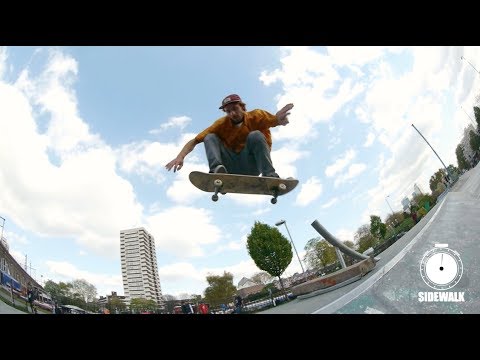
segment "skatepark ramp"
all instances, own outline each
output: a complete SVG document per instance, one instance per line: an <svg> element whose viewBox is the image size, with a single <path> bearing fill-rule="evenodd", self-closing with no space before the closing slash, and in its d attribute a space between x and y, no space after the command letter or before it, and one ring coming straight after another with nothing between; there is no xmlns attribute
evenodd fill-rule
<svg viewBox="0 0 480 360"><path fill-rule="evenodd" d="M316 220L311 224L316 231L326 239L329 243L335 247L336 251L340 251L360 261L348 267L345 267L341 254L337 253L342 265L342 269L333 273L299 284L291 288L292 293L300 299L303 299L321 294L342 287L360 279L373 269L378 258L360 253L348 247L344 243L337 239L330 233Z"/></svg>

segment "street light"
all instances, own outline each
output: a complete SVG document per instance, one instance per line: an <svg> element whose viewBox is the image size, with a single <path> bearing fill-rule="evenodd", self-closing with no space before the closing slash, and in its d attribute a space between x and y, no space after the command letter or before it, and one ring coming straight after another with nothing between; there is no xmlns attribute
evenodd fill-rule
<svg viewBox="0 0 480 360"><path fill-rule="evenodd" d="M480 73L467 59L463 56L461 56L461 59L467 61L470 65L476 72L480 74Z"/></svg>
<svg viewBox="0 0 480 360"><path fill-rule="evenodd" d="M297 251L291 236L289 231L285 220L281 220L274 224L278 227L284 224L286 228L291 241L293 247L297 256L299 262L301 266L302 272L303 273L305 272L303 266L303 265L300 259Z"/></svg>
<svg viewBox="0 0 480 360"><path fill-rule="evenodd" d="M466 109L463 109L462 105L461 107L462 109L466 114L472 122L473 126L474 124L474 129L478 128L477 127L477 124L475 122L465 110Z"/></svg>
<svg viewBox="0 0 480 360"><path fill-rule="evenodd" d="M394 212L391 206L390 207L390 203L388 201L388 197L391 195L387 195L387 197L385 199L387 203L387 204L392 212L393 215L394 213Z"/></svg>
<svg viewBox="0 0 480 360"><path fill-rule="evenodd" d="M385 198L385 199L387 203L387 204L392 212L392 222L394 222L394 225L395 225L396 222L394 212L388 201L388 197L391 195L387 195ZM396 233L395 226L394 227L393 225L394 236L396 236Z"/></svg>
<svg viewBox="0 0 480 360"><path fill-rule="evenodd" d="M453 180L453 176L452 175L441 159L437 153L425 138L421 133L414 125L415 124L411 124L412 126L419 134L429 146L438 158L446 170L447 173L451 180Z"/></svg>

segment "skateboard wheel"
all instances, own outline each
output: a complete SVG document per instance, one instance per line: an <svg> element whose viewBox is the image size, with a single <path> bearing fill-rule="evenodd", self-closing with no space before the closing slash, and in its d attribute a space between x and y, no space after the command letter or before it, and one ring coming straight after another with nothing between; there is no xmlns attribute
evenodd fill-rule
<svg viewBox="0 0 480 360"><path fill-rule="evenodd" d="M216 194L215 194L213 196L212 194L212 199L215 203L218 199L218 195Z"/></svg>
<svg viewBox="0 0 480 360"><path fill-rule="evenodd" d="M272 204L276 204L277 203L277 199L276 198L272 198L271 201Z"/></svg>
<svg viewBox="0 0 480 360"><path fill-rule="evenodd" d="M222 182L220 179L216 179L215 181L214 179L214 185L217 186L222 186L223 183Z"/></svg>
<svg viewBox="0 0 480 360"><path fill-rule="evenodd" d="M281 183L279 185L279 189L283 191L285 191L287 187L286 186L285 184Z"/></svg>

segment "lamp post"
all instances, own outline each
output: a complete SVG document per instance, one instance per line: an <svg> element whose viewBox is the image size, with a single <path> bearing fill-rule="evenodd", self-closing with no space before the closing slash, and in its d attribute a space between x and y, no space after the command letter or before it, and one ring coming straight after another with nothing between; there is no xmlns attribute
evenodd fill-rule
<svg viewBox="0 0 480 360"><path fill-rule="evenodd" d="M463 56L461 56L461 59L467 61L470 65L476 72L480 74L480 73L467 59Z"/></svg>
<svg viewBox="0 0 480 360"><path fill-rule="evenodd" d="M433 148L421 133L413 124L411 124L412 126L419 134L429 146L438 158L446 170L447 173L452 181L453 181L453 178L448 169L443 162L439 156Z"/></svg>
<svg viewBox="0 0 480 360"><path fill-rule="evenodd" d="M385 198L385 199L387 203L387 204L392 212L392 222L394 222L393 228L394 236L396 236L396 233L395 226L394 226L396 222L394 215L394 212L388 201L388 197L391 195L387 195Z"/></svg>
<svg viewBox="0 0 480 360"><path fill-rule="evenodd" d="M387 197L385 199L387 203L387 204L392 212L393 215L394 213L394 212L391 206L390 207L390 203L388 201L388 197L391 195L387 195Z"/></svg>
<svg viewBox="0 0 480 360"><path fill-rule="evenodd" d="M475 122L465 110L461 105L462 110L466 113L466 114L472 122L473 125L475 130L476 130L477 126L477 124Z"/></svg>
<svg viewBox="0 0 480 360"><path fill-rule="evenodd" d="M281 220L274 224L278 227L284 224L286 228L291 241L293 247L297 256L299 262L301 266L302 272L303 273L305 272L303 266L303 265L300 259L297 251L291 236L289 231L285 220Z"/></svg>

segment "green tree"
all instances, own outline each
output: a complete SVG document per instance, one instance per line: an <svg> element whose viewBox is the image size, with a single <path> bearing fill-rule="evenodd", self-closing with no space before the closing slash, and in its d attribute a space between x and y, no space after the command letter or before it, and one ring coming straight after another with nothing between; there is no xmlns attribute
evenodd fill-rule
<svg viewBox="0 0 480 360"><path fill-rule="evenodd" d="M361 239L359 238L365 237L369 235L371 235L370 230L370 225L366 224L364 224L358 228L354 236L355 239ZM355 240L357 241L359 240Z"/></svg>
<svg viewBox="0 0 480 360"><path fill-rule="evenodd" d="M370 233L370 225L366 224L364 224L358 228L356 233L355 234L356 244L358 251L362 253L366 250L371 247L375 247L378 243L378 239Z"/></svg>
<svg viewBox="0 0 480 360"><path fill-rule="evenodd" d="M53 300L60 304L66 304L64 305L71 304L69 301L71 297L71 289L72 287L70 283L59 282L58 284L51 280L49 280L45 283L44 290L51 296Z"/></svg>
<svg viewBox="0 0 480 360"><path fill-rule="evenodd" d="M474 114L477 124L477 131L480 131L480 108L478 106L474 106Z"/></svg>
<svg viewBox="0 0 480 360"><path fill-rule="evenodd" d="M247 238L247 249L249 254L259 269L265 271L272 276L278 277L280 282L281 287L286 299L287 297L281 277L282 274L291 262L293 256L291 244L288 239L283 236L278 229L256 221L250 233Z"/></svg>
<svg viewBox="0 0 480 360"><path fill-rule="evenodd" d="M467 161L464 155L463 149L460 144L459 144L456 149L456 152L455 150L458 166L459 170L461 170L466 169L466 170L470 169L469 163ZM434 191L434 190L435 189L431 190Z"/></svg>
<svg viewBox="0 0 480 360"><path fill-rule="evenodd" d="M71 288L73 292L78 294L82 297L85 302L90 302L94 300L97 294L97 292L96 287L85 280L83 279L78 279L71 282Z"/></svg>
<svg viewBox="0 0 480 360"><path fill-rule="evenodd" d="M168 294L167 294L163 295L163 296L166 302L167 301L177 301L177 298L175 296Z"/></svg>
<svg viewBox="0 0 480 360"><path fill-rule="evenodd" d="M64 299L65 300L64 304L67 305L73 305L81 308L85 310L87 310L87 304L85 300L81 294L76 292L69 294L69 297Z"/></svg>
<svg viewBox="0 0 480 360"><path fill-rule="evenodd" d="M328 265L333 263L337 260L336 253L334 247L321 237L317 237L309 240L305 246L304 249L306 252L304 259L310 269L318 270Z"/></svg>
<svg viewBox="0 0 480 360"><path fill-rule="evenodd" d="M173 313L174 309L175 306L178 305L179 302L175 296L168 294L164 294L166 295L163 295L165 302L165 309L167 313Z"/></svg>
<svg viewBox="0 0 480 360"><path fill-rule="evenodd" d="M413 198L414 202L418 207L418 208L422 208L422 207L426 209L426 205L427 201L430 205L430 209L432 207L434 203L434 199L431 195L427 194L421 194L417 195Z"/></svg>
<svg viewBox="0 0 480 360"><path fill-rule="evenodd" d="M44 288L45 292L49 294L53 300L59 302L61 297L65 296L65 294L63 294L62 290L58 284L51 280L47 280L44 286Z"/></svg>
<svg viewBox="0 0 480 360"><path fill-rule="evenodd" d="M150 311L155 312L157 309L157 305L155 301L153 300L148 300L144 298L132 298L130 302L130 309L135 313L139 313L143 311Z"/></svg>
<svg viewBox="0 0 480 360"><path fill-rule="evenodd" d="M195 294L191 294L190 299L193 301L191 302L198 303L200 300L201 302L202 297L201 295Z"/></svg>
<svg viewBox="0 0 480 360"><path fill-rule="evenodd" d="M429 181L429 186L432 192L436 190L439 183L442 183L446 173L445 169L438 169L431 177ZM462 153L463 155L463 150Z"/></svg>
<svg viewBox="0 0 480 360"><path fill-rule="evenodd" d="M254 274L251 278L251 279L254 283L259 284L264 284L264 285L268 284L272 281L273 277L271 275L264 271Z"/></svg>
<svg viewBox="0 0 480 360"><path fill-rule="evenodd" d="M180 293L178 297L181 300L189 300L191 296L191 294L185 293Z"/></svg>
<svg viewBox="0 0 480 360"><path fill-rule="evenodd" d="M370 233L374 236L380 239L384 239L385 238L386 230L386 225L382 222L380 217L375 215L371 215L370 218Z"/></svg>
<svg viewBox="0 0 480 360"><path fill-rule="evenodd" d="M237 290L233 282L233 274L225 271L222 276L214 275L208 275L206 278L208 285L204 292L205 301L213 307L228 303L232 301L235 294Z"/></svg>
<svg viewBox="0 0 480 360"><path fill-rule="evenodd" d="M480 136L477 134L472 130L470 130L469 134L470 138L469 143L471 148L476 152L478 152L480 147Z"/></svg>
<svg viewBox="0 0 480 360"><path fill-rule="evenodd" d="M395 227L402 223L402 222L404 219L404 217L403 212L395 212L392 214L387 215L386 219L385 220L385 225Z"/></svg>
<svg viewBox="0 0 480 360"><path fill-rule="evenodd" d="M459 175L459 169L452 164L451 164L447 166L447 167L449 174L450 174L455 178L453 179L457 179Z"/></svg>
<svg viewBox="0 0 480 360"><path fill-rule="evenodd" d="M111 297L110 297L107 307L110 311L113 314L119 312L123 312L126 308L127 307L124 301L117 297L113 296Z"/></svg>

